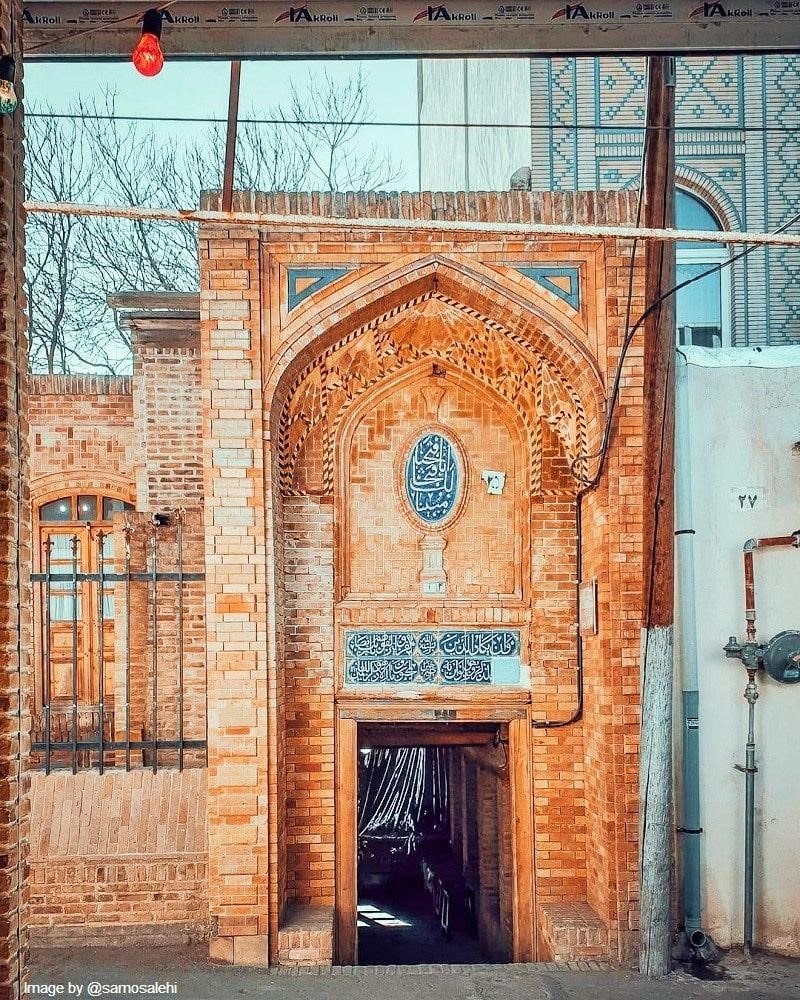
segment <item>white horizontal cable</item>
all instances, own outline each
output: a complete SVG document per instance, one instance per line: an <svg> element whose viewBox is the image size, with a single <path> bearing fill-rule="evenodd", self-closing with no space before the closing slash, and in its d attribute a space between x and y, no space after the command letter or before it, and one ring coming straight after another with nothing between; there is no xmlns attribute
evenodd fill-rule
<svg viewBox="0 0 800 1000"><path fill-rule="evenodd" d="M464 220L346 217L265 213L234 211L230 212L51 202L30 201L25 203L26 212L33 214L46 214L205 224L262 226L276 231L304 229L392 229L449 233L458 232L505 235L516 234L523 237L564 236L583 238L631 238L664 241L710 242L737 245L766 245L795 247L800 246L800 234L779 233L688 230L589 224L468 221Z"/></svg>

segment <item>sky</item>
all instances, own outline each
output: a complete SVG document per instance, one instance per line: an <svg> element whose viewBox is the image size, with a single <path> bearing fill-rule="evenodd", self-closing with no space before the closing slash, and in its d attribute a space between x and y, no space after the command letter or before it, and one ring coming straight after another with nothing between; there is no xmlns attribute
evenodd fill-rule
<svg viewBox="0 0 800 1000"><path fill-rule="evenodd" d="M129 62L58 63L29 61L25 68L25 98L32 105L48 104L55 111L65 111L76 95L101 97L106 89L115 90L117 113L148 116L161 115L226 118L229 80L229 63L222 61L194 62L170 61L168 55L163 70L157 77L148 79L140 76ZM243 63L240 91L240 116L245 117L279 104L288 97L289 82L294 81L300 88L310 74L327 72L334 79L346 80L361 67L368 84L374 120L408 123L404 128L364 127L360 137L367 146L374 144L392 154L393 161L403 169L394 186L400 190L418 188L416 60L399 60L373 60L256 61ZM193 130L205 132L203 127L176 123L166 126L175 134L191 136Z"/></svg>

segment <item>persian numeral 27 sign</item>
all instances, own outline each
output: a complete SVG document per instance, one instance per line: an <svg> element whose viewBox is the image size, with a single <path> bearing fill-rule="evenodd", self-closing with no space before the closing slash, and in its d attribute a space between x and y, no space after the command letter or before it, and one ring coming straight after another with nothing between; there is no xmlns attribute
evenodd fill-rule
<svg viewBox="0 0 800 1000"><path fill-rule="evenodd" d="M275 55L502 55L635 53L658 52L688 53L800 51L800 0L586 0L572 3L561 0L535 0L507 4L467 0L451 3L425 3L420 0L399 0L393 3L311 2L264 0L233 6L202 1L176 3L165 11L163 45L169 57L266 58ZM58 0L39 0L24 7L25 44L46 46L31 53L32 58L101 56L127 58L140 28L135 20L110 26L116 20L143 10L141 0L90 6ZM79 34L83 29L108 23L110 29Z"/></svg>

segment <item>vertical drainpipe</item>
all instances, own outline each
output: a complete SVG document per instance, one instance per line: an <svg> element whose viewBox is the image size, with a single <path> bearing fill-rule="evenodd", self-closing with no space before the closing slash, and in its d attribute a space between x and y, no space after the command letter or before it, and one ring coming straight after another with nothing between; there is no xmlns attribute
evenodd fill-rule
<svg viewBox="0 0 800 1000"><path fill-rule="evenodd" d="M699 708L694 556L694 539L691 464L692 460L688 386L689 370L685 355L678 350L676 370L676 485L675 490L677 595L680 618L679 649L682 689L683 746L682 751L682 810L680 832L682 852L683 914L686 936L696 949L706 942L701 927L700 803L699 780Z"/></svg>

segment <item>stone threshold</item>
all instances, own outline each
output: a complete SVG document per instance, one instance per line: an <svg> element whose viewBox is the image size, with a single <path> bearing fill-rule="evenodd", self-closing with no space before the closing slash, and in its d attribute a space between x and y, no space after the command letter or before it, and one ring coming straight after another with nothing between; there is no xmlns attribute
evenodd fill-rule
<svg viewBox="0 0 800 1000"><path fill-rule="evenodd" d="M611 963L594 960L580 960L564 962L468 964L375 965L369 966L318 966L272 967L265 971L271 976L315 976L325 978L343 976L347 977L403 975L408 976L425 976L433 974L452 975L468 975L472 972L494 970L528 972L611 972L616 969Z"/></svg>

